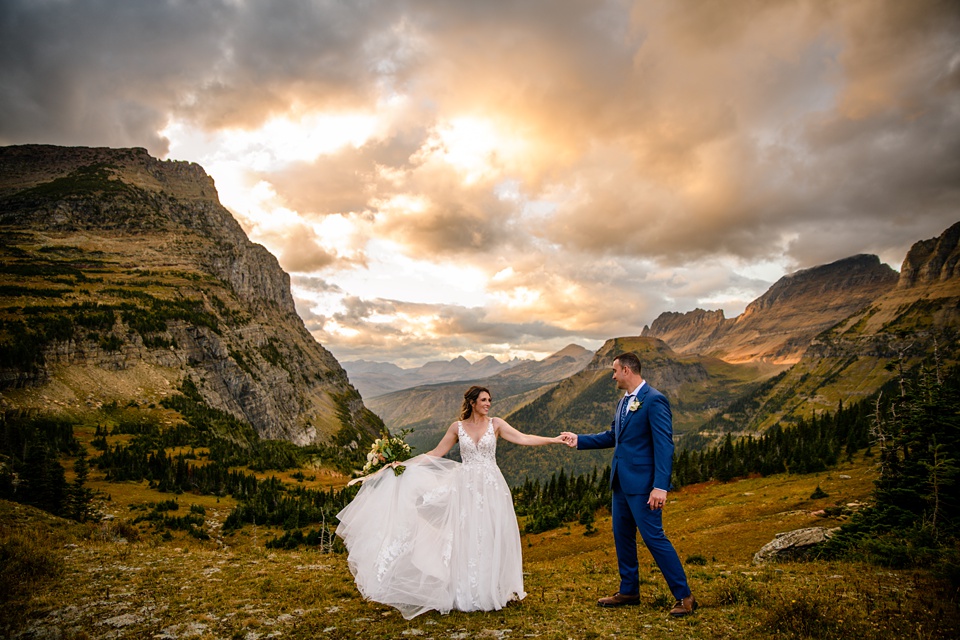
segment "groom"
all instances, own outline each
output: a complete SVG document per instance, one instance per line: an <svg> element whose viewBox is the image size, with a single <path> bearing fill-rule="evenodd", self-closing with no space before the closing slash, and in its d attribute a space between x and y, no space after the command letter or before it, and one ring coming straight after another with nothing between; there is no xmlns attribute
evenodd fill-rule
<svg viewBox="0 0 960 640"><path fill-rule="evenodd" d="M639 570L636 539L637 528L677 602L669 614L682 617L693 612L698 606L691 592L679 557L662 529L662 511L670 484L673 448L671 408L665 396L645 382L641 375L641 364L638 356L631 352L619 355L613 362L613 376L618 388L626 392L619 402L611 430L593 435L581 435L565 432L560 435L568 445L580 449L614 448L611 472L613 530L621 579L619 592L598 601L599 606L610 607L639 604Z"/></svg>

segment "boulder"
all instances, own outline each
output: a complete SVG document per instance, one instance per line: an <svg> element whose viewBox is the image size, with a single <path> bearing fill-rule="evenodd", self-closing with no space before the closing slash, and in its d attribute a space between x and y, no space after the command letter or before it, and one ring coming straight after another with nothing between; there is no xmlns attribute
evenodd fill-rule
<svg viewBox="0 0 960 640"><path fill-rule="evenodd" d="M753 564L760 564L771 561L792 560L801 558L808 554L811 549L829 539L838 528L810 527L776 534L775 539L763 546L753 557Z"/></svg>

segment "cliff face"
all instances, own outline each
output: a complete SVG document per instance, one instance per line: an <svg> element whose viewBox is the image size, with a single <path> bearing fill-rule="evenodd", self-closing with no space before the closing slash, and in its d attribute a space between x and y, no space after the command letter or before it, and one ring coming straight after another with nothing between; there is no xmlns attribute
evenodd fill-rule
<svg viewBox="0 0 960 640"><path fill-rule="evenodd" d="M228 211L220 205L213 180L196 164L157 160L141 149L72 148L33 145L0 148L0 231L3 235L0 276L0 349L5 356L0 364L0 386L5 407L82 408L113 400L149 403L167 394L189 375L208 403L252 424L263 437L287 439L302 444L317 442L361 443L379 430L379 419L367 410L336 359L311 336L296 313L288 277L268 250L250 241Z"/></svg>
<svg viewBox="0 0 960 640"><path fill-rule="evenodd" d="M859 255L826 265L800 271L783 277L736 318L724 319L722 311L712 312L697 310L684 314L662 314L642 335L662 339L678 352L714 355L730 362L764 361L776 364L795 364L817 334L870 304L874 300L897 285L897 273L871 255Z"/></svg>
<svg viewBox="0 0 960 640"><path fill-rule="evenodd" d="M656 337L670 345L679 352L692 353L705 353L709 352L715 339L723 334L727 325L723 310L711 311L696 309L688 313L666 312L662 314L648 327L644 327L641 335L645 337Z"/></svg>
<svg viewBox="0 0 960 640"><path fill-rule="evenodd" d="M917 352L931 346L934 340L939 341L939 349L944 353L956 350L953 337L960 328L960 223L955 223L938 237L914 243L904 260L897 286L876 299L871 304L820 336L811 347L813 354L868 352L894 358L905 342L914 343Z"/></svg>
<svg viewBox="0 0 960 640"><path fill-rule="evenodd" d="M947 281L951 279L960 278L960 221L949 228L939 237L917 242L912 246L903 263L898 284L898 288L907 288Z"/></svg>

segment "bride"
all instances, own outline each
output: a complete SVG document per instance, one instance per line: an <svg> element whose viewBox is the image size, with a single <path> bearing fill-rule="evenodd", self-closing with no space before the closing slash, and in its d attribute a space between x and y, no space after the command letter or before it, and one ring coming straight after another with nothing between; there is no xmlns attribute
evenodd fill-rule
<svg viewBox="0 0 960 640"><path fill-rule="evenodd" d="M465 393L459 420L451 424L435 449L406 461L402 476L385 471L369 477L353 501L338 514L340 523L336 531L348 549L348 564L361 594L366 598L397 608L407 620L427 611L485 611L501 609L511 599L524 597L520 535L509 488L495 461L497 437L521 445L563 444L559 436L553 438L524 434L501 419L489 417L492 398L488 389L474 385ZM462 464L442 457L459 441Z"/></svg>

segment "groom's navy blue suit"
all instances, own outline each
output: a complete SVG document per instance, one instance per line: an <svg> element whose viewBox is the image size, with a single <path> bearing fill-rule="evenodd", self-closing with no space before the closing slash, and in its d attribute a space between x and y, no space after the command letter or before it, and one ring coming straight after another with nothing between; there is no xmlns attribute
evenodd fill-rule
<svg viewBox="0 0 960 640"><path fill-rule="evenodd" d="M672 415L668 399L644 381L635 397L625 395L618 405L614 420L609 431L592 435L578 435L577 449L614 448L611 472L613 530L621 579L619 593L626 595L639 594L639 572L636 538L637 530L665 578L672 593L678 601L691 594L682 565L674 548L663 532L662 510L650 508L647 502L653 488L669 490L673 456ZM635 402L640 405L630 412L629 406Z"/></svg>

